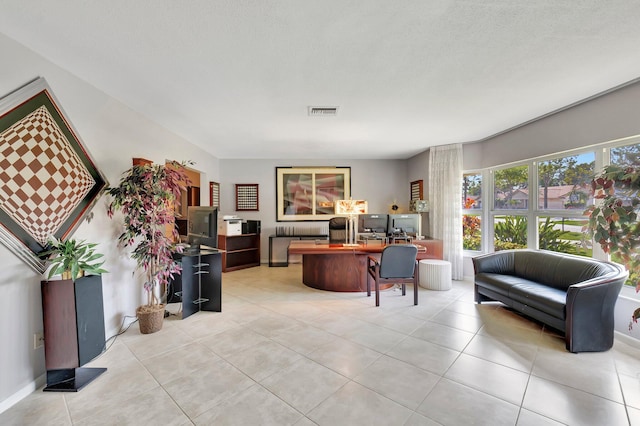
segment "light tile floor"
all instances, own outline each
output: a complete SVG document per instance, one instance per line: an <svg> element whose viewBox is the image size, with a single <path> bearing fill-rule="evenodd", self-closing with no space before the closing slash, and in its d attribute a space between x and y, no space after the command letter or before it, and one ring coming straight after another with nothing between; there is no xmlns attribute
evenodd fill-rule
<svg viewBox="0 0 640 426"><path fill-rule="evenodd" d="M108 351L89 365L109 368L106 373L78 393L45 393L38 390L0 415L1 425L439 425L615 425L640 424L640 350L618 341L612 350L604 353L568 354L561 336L496 304L474 305L471 282L454 281L451 291L438 292L420 289L420 305L413 306L410 288L404 298L395 290L384 291L379 309L365 293L337 293L314 290L302 285L300 264L282 268L259 267L223 274L223 313L202 312L182 321L177 315L166 319L162 331L152 335L140 335L136 324L116 340ZM179 305L169 305L176 313Z"/></svg>

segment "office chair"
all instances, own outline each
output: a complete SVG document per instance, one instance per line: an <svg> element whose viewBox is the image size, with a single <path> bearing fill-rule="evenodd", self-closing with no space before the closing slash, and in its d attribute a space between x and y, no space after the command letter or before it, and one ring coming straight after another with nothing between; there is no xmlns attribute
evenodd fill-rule
<svg viewBox="0 0 640 426"><path fill-rule="evenodd" d="M386 246L382 251L380 261L371 256L368 257L367 266L367 296L371 296L370 279L371 276L375 282L376 306L379 306L380 292L380 283L402 284L402 296L406 295L406 283L413 283L414 287L414 305L418 305L418 269L417 254L418 250L415 245L401 244Z"/></svg>
<svg viewBox="0 0 640 426"><path fill-rule="evenodd" d="M329 243L334 244L347 243L347 234L346 227L347 217L334 217L329 220Z"/></svg>

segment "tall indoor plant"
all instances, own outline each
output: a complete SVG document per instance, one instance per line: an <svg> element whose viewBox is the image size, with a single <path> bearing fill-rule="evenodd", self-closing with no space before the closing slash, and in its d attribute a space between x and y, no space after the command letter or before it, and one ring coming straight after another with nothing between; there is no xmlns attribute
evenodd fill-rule
<svg viewBox="0 0 640 426"><path fill-rule="evenodd" d="M147 303L137 308L136 312L142 334L152 333L161 329L164 315L164 306L161 302L160 289L166 289L170 279L181 272L181 267L172 257L179 250L176 242L180 239L174 225L175 215L175 205L179 203L181 192L185 190L189 180L184 170L185 163L172 162L167 164L143 164L135 165L123 174L118 186L108 188L107 192L112 198L108 208L108 216L112 218L116 210L124 214L124 229L118 240L120 246L128 246L133 248L131 256L136 261L138 269L145 274L144 288L147 295Z"/></svg>
<svg viewBox="0 0 640 426"><path fill-rule="evenodd" d="M588 208L585 213L589 214L588 230L593 234L595 242L599 243L604 251L611 254L614 260L624 264L629 272L629 282L635 286L637 293L640 289L640 165L635 164L625 166L609 165L593 179L591 184L594 198L601 201L595 205ZM640 318L640 307L633 312L630 326Z"/></svg>

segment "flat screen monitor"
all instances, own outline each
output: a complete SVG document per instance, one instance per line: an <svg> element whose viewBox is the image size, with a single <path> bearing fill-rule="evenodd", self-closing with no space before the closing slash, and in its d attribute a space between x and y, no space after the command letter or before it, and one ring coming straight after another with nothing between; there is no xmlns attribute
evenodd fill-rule
<svg viewBox="0 0 640 426"><path fill-rule="evenodd" d="M205 246L217 248L217 221L218 211L216 207L198 206L188 206L188 243L193 246Z"/></svg>
<svg viewBox="0 0 640 426"><path fill-rule="evenodd" d="M388 226L388 214L362 214L357 216L358 218L358 234L386 234Z"/></svg>
<svg viewBox="0 0 640 426"><path fill-rule="evenodd" d="M387 233L390 235L397 234L405 234L413 236L417 235L419 231L420 219L420 214L390 214L389 217L389 225Z"/></svg>

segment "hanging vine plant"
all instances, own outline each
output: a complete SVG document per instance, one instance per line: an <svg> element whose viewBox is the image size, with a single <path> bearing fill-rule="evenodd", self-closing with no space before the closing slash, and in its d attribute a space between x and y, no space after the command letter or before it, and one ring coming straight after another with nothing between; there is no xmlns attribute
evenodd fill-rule
<svg viewBox="0 0 640 426"><path fill-rule="evenodd" d="M601 201L597 205L589 207L585 212L589 217L587 228L604 251L611 254L613 260L623 264L629 272L629 279L627 283L635 286L636 292L640 291L640 165L635 164L630 166L609 165L591 181L591 187L594 199ZM629 328L640 319L640 307L633 312Z"/></svg>

